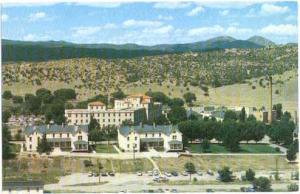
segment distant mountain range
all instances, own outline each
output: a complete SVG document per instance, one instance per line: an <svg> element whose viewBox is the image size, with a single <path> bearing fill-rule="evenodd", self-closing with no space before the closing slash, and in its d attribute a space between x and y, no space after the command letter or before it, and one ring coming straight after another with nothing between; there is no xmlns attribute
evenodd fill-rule
<svg viewBox="0 0 300 194"><path fill-rule="evenodd" d="M275 46L275 43L261 36L253 36L246 40L239 40L229 36L222 36L214 38L208 40L191 43L179 44L163 44L151 46L146 46L134 44L123 44L119 45L113 44L78 44L62 41L38 41L34 42L30 41L21 41L2 39L2 58L3 62L12 61L39 61L60 59L89 57L104 58L129 58L141 56L147 56L174 53L179 53L193 51L197 52L202 51L231 48L260 48L268 46Z"/></svg>

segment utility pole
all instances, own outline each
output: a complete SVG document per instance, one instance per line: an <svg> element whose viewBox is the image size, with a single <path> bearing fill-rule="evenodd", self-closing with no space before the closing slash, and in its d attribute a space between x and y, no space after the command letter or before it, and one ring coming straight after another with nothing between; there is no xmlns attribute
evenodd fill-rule
<svg viewBox="0 0 300 194"><path fill-rule="evenodd" d="M276 167L275 176L275 180L279 180L279 176L278 167L278 159L276 156Z"/></svg>

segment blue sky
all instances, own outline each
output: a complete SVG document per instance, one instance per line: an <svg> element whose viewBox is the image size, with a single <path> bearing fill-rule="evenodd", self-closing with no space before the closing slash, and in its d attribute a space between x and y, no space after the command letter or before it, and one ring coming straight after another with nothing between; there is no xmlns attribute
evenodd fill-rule
<svg viewBox="0 0 300 194"><path fill-rule="evenodd" d="M173 2L127 3L62 3L22 5L22 4L17 5L11 4L3 6L2 13L2 38L18 40L42 41L47 40L61 40L79 43L113 43L117 44L130 43L135 43L145 45L181 43L192 42L204 40L218 36L231 36L238 39L246 39L254 35L261 35L277 43L297 42L297 2L269 2L256 3L253 1L249 3L237 2L221 3L223 2L211 2L207 3L203 2Z"/></svg>

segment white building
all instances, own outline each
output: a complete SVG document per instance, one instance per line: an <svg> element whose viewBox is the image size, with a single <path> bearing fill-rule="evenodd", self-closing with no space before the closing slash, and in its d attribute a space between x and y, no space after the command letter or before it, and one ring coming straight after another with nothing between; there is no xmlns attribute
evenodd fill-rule
<svg viewBox="0 0 300 194"><path fill-rule="evenodd" d="M183 149L182 138L182 133L178 130L177 126L167 125L157 125L159 126L151 125L138 125L136 126L123 126L119 128L118 133L118 142L120 149L126 152L141 151L145 151L151 148L168 151L179 151Z"/></svg>
<svg viewBox="0 0 300 194"><path fill-rule="evenodd" d="M114 109L108 109L106 105L99 101L89 103L87 109L69 109L65 110L65 116L67 120L68 125L88 125L92 117L97 120L100 126L104 126L113 125L119 126L125 121L131 121L134 123L138 123L147 119L151 119L157 117L161 114L161 108L159 103L153 103L152 98L148 96L142 95L132 95L122 100L114 100Z"/></svg>
<svg viewBox="0 0 300 194"><path fill-rule="evenodd" d="M4 181L2 187L2 194L39 194L43 194L43 192L44 184L40 181Z"/></svg>
<svg viewBox="0 0 300 194"><path fill-rule="evenodd" d="M24 130L25 138L25 150L31 152L31 151L36 152L38 144L42 139L44 134L46 134L46 138L52 148L59 148L64 151L88 151L88 126L86 125L77 126L73 125L63 126L65 125L40 125L36 126L26 126Z"/></svg>

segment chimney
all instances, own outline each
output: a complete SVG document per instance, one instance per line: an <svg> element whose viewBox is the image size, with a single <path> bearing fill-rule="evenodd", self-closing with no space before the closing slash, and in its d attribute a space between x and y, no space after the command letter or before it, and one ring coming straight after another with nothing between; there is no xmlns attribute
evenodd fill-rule
<svg viewBox="0 0 300 194"><path fill-rule="evenodd" d="M269 76L269 83L270 85L269 90L270 88L269 93L269 99L270 97L269 102L270 103L269 106L270 106L269 108L269 112L268 115L269 113L268 118L269 124L273 123L272 122L272 118L273 120L272 115L272 76Z"/></svg>

